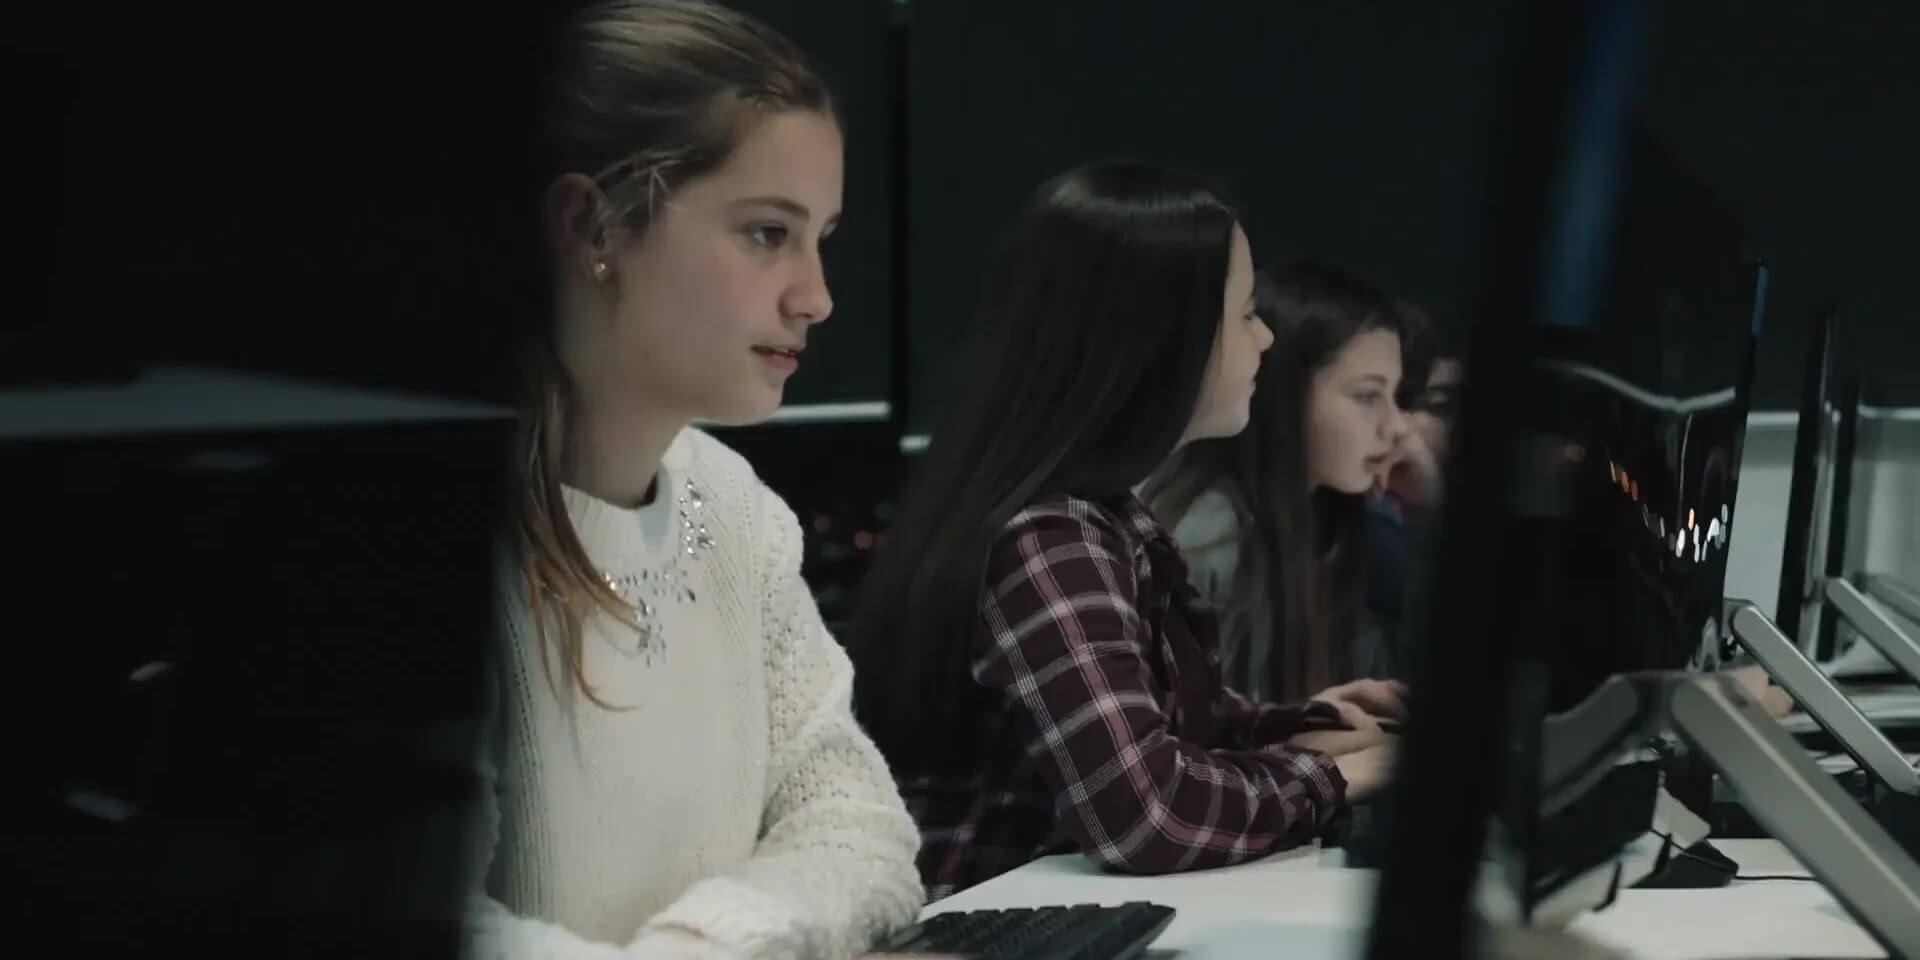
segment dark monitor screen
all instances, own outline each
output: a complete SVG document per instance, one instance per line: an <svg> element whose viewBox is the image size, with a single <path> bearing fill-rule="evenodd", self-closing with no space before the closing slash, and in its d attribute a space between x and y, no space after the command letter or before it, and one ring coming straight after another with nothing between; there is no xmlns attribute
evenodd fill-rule
<svg viewBox="0 0 1920 960"><path fill-rule="evenodd" d="M1592 698L1611 677L1642 672L1716 668L1722 659L1724 582L1750 398L1756 323L1766 270L1742 261L1741 218L1644 129L1625 154L1617 224L1601 292L1585 322L1522 327L1527 406L1516 412L1522 537L1509 568L1498 571L1536 619L1522 624L1511 747L1516 761L1500 809L1497 847L1524 915L1587 908L1602 902L1585 884L1653 825L1657 790L1663 788L1688 803L1691 763L1642 752L1654 742L1622 724L1613 738L1581 745L1598 753L1574 756L1548 731L1582 708L1592 718ZM1596 771L1583 788L1557 776L1574 769Z"/></svg>
<svg viewBox="0 0 1920 960"><path fill-rule="evenodd" d="M24 936L56 938L78 956L195 950L250 955L457 958L472 882L471 833L482 781L475 769L493 637L496 511L502 499L511 419L483 408L239 376L182 372L144 377L124 389L0 392L0 495L19 508L8 524L8 546L26 561L0 590L11 610L57 630L56 639L15 649L0 707L14 738L0 813L0 858L26 865L11 899Z"/></svg>
<svg viewBox="0 0 1920 960"><path fill-rule="evenodd" d="M1710 535L1722 504L1731 518L1751 370L1758 274L1742 265L1740 217L1634 120L1634 79L1646 31L1647 4L1504 6L1485 136L1498 140L1486 183L1508 202L1478 240L1486 264L1436 544L1438 558L1413 597L1414 712L1390 805L1370 956L1466 956L1473 938L1467 919L1505 905L1530 918L1558 905L1597 906L1576 880L1598 876L1603 898L1621 873L1605 869L1654 824L1661 770L1658 763L1617 762L1643 743L1645 709L1629 686L1626 709L1583 738L1564 737L1564 706L1583 702L1614 673L1700 662L1704 620L1717 620L1726 545ZM1693 538L1704 520L1704 548Z"/></svg>
<svg viewBox="0 0 1920 960"><path fill-rule="evenodd" d="M1638 670L1717 666L1724 581L1748 410L1756 327L1766 268L1742 264L1740 220L1655 141L1643 136L1630 154L1609 290L1590 327L1539 327L1536 348L1543 388L1550 399L1533 426L1559 454L1542 461L1561 473L1565 507L1557 523L1565 619L1545 630L1553 691L1547 708L1554 713L1574 706L1610 675Z"/></svg>
<svg viewBox="0 0 1920 960"><path fill-rule="evenodd" d="M0 281L0 383L117 382L155 364L234 369L497 402L515 397L513 347L551 307L541 210L546 164L541 135L548 32L576 1L472 6L441 1L300 11L230 0L194 0L166 7L111 0L104 6L15 5L0 23L0 98L10 157L6 230L29 257ZM793 405L884 401L890 391L893 230L889 2L749 0L736 6L766 16L811 54L834 87L846 137L845 222L825 253L836 307L788 392Z"/></svg>
<svg viewBox="0 0 1920 960"><path fill-rule="evenodd" d="M1823 448L1825 444L1833 347L1838 325L1836 315L1829 309L1816 318L1806 348L1794 446L1780 580L1776 597L1775 618L1783 634L1798 641L1802 638L1802 623L1812 581Z"/></svg>
<svg viewBox="0 0 1920 960"><path fill-rule="evenodd" d="M513 396L507 349L526 322L548 308L536 149L545 30L558 14L538 4L507 3L481 10L440 2L306 11L214 0L159 7L115 0L84 9L34 4L34 21L0 43L25 50L6 123L47 176L18 176L24 222L8 224L43 269L22 280L19 315L0 321L0 383L47 385L125 381L141 368L161 365L243 370L426 394L500 400Z"/></svg>
<svg viewBox="0 0 1920 960"><path fill-rule="evenodd" d="M1825 534L1823 579L1847 577L1850 559L1849 540L1857 461L1862 387L1856 376L1836 378L1831 395L1835 416L1827 507L1823 517ZM1813 645L1815 658L1825 661L1839 653L1840 613L1833 605L1822 603Z"/></svg>

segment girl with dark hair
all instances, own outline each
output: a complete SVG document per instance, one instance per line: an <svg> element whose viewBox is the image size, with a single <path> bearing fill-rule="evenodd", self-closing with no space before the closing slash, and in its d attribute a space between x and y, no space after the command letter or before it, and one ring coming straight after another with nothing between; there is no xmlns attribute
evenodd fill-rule
<svg viewBox="0 0 1920 960"><path fill-rule="evenodd" d="M1407 417L1409 430L1402 444L1402 454L1394 466L1385 485L1388 496L1401 502L1430 507L1437 497L1439 471L1449 451L1451 429L1463 385L1464 359L1423 308L1404 300L1393 305L1402 318L1404 376L1396 399Z"/></svg>
<svg viewBox="0 0 1920 960"><path fill-rule="evenodd" d="M1232 864L1311 839L1353 799L1379 789L1389 770L1390 746L1336 757L1321 751L1367 713L1399 710L1396 691L1371 683L1325 691L1315 702L1284 706L1254 703L1222 687L1214 618L1190 587L1182 553L1134 491L1176 448L1242 430L1269 332L1255 308L1250 250L1234 209L1208 184L1142 164L1112 163L1079 168L1044 184L1015 221L988 280L959 395L936 429L916 484L864 591L849 643L857 668L855 707L893 766L922 830L921 874L936 899L1049 853L1077 850L1110 870L1155 873Z"/></svg>
<svg viewBox="0 0 1920 960"><path fill-rule="evenodd" d="M551 163L545 207L554 303L527 336L528 391L517 449L501 612L503 645L475 870L486 874L470 927L473 960L628 958L846 958L915 916L923 896L912 862L918 836L880 755L852 718L848 659L825 628L800 572L801 533L793 514L740 457L691 422L753 423L774 413L811 330L832 311L820 253L840 214L843 160L840 127L827 90L796 48L760 22L701 0L601 0L567 20L547 123Z"/></svg>
<svg viewBox="0 0 1920 960"><path fill-rule="evenodd" d="M1365 607L1365 544L1368 502L1396 460L1408 425L1395 399L1401 376L1401 315L1379 291L1338 268L1311 262L1285 262L1261 272L1259 307L1275 329L1275 345L1260 373L1250 427L1238 436L1197 443L1185 449L1148 487L1156 512L1171 523L1194 561L1196 586L1221 612L1229 683L1258 696L1287 699L1341 680L1382 672L1361 638Z"/></svg>
<svg viewBox="0 0 1920 960"><path fill-rule="evenodd" d="M1377 672L1403 671L1407 658L1400 642L1417 562L1426 558L1445 456L1450 448L1451 427L1461 387L1462 362L1423 308L1404 300L1394 304L1402 319L1404 375L1396 398L1409 423L1398 455L1380 491L1368 504L1366 547L1366 607L1371 621L1365 635L1371 646L1368 668Z"/></svg>

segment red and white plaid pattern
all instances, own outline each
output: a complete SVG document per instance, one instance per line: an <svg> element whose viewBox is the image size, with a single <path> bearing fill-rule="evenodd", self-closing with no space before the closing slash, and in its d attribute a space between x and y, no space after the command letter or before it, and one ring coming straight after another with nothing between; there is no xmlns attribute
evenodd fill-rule
<svg viewBox="0 0 1920 960"><path fill-rule="evenodd" d="M1109 870L1151 874L1234 864L1307 841L1319 833L1344 805L1345 783L1328 755L1284 746L1286 736L1339 717L1330 706L1257 704L1223 687L1215 617L1188 584L1186 565L1170 535L1134 496L1101 503L1063 495L1034 504L1011 519L988 561L973 665L984 763L969 776L912 778L900 784L923 834L918 866L934 900L1049 854L1077 850Z"/></svg>

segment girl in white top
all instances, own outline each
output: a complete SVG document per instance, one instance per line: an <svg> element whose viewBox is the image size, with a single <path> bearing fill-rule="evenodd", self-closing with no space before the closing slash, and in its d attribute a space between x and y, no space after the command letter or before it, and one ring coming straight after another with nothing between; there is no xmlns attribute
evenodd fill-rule
<svg viewBox="0 0 1920 960"><path fill-rule="evenodd" d="M715 5L667 0L610 0L570 19L548 120L557 165L544 208L554 259L555 311L531 350L533 398L521 437L503 613L505 639L479 862L487 876L468 930L474 958L848 957L914 917L923 899L913 862L918 840L885 763L850 714L850 664L825 629L800 573L801 534L793 514L741 458L689 422L752 423L774 412L812 328L831 312L819 251L841 211L842 138L829 95L797 50L766 26Z"/></svg>

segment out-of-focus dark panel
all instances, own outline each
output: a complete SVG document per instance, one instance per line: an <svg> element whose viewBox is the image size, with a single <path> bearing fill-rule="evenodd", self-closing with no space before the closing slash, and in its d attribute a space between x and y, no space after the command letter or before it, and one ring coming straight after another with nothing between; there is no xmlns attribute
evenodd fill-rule
<svg viewBox="0 0 1920 960"><path fill-rule="evenodd" d="M948 357L970 321L984 250L1036 184L1064 168L1102 155L1127 154L1201 168L1228 178L1246 213L1256 261L1305 254L1340 262L1452 319L1459 311L1467 273L1460 226L1488 206L1469 192L1470 132L1480 98L1474 83L1484 63L1488 34L1476 16L1436 4L1268 2L1183 3L1172 0L1119 4L1072 0L1027 5L1007 0L917 0L912 4L910 192L913 214L909 243L916 429L925 429L940 406Z"/></svg>

